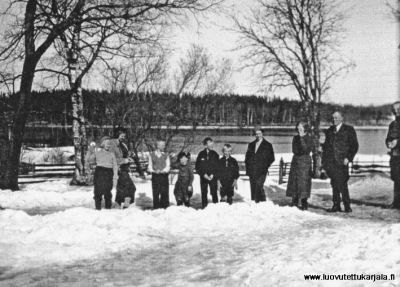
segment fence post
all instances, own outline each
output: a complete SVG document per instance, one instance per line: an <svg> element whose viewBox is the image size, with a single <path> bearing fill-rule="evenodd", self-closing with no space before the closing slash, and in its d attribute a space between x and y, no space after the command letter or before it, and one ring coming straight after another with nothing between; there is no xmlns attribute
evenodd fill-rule
<svg viewBox="0 0 400 287"><path fill-rule="evenodd" d="M283 183L283 178L284 162L282 156L279 163L279 179L278 183L281 184Z"/></svg>

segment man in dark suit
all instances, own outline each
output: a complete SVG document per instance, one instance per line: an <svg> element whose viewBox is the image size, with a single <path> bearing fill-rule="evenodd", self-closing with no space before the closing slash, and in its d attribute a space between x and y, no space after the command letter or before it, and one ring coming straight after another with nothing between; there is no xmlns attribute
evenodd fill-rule
<svg viewBox="0 0 400 287"><path fill-rule="evenodd" d="M392 107L392 111L396 119L390 124L386 140L386 144L390 151L390 160L391 178L394 182L394 192L393 201L389 208L400 209L400 102L395 102Z"/></svg>
<svg viewBox="0 0 400 287"><path fill-rule="evenodd" d="M209 186L212 199L213 203L218 203L218 199L217 188L218 190L216 173L218 169L218 165L219 157L218 153L213 150L213 140L209 137L207 137L203 140L204 150L199 153L196 159L195 168L200 177L201 192L202 202L202 207L205 208L208 204L208 188Z"/></svg>
<svg viewBox="0 0 400 287"><path fill-rule="evenodd" d="M340 204L342 199L346 214L353 211L350 206L350 199L348 187L349 173L348 164L353 161L359 147L356 133L353 127L343 123L343 115L337 111L333 114L333 125L327 130L325 143L323 145L323 165L328 175L331 179L331 184L333 192L333 207L327 211L330 212L335 212L342 211Z"/></svg>
<svg viewBox="0 0 400 287"><path fill-rule="evenodd" d="M261 129L255 128L255 134L256 140L250 143L249 143L245 158L246 173L249 177L250 181L251 195L251 200L253 200L257 203L261 201L266 201L266 198L264 190L264 184L269 168L275 159L272 145L268 141L263 138L263 134Z"/></svg>

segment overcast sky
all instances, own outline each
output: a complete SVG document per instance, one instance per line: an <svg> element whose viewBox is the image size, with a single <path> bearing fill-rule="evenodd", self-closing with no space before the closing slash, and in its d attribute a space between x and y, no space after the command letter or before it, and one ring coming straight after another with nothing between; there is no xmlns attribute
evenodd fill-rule
<svg viewBox="0 0 400 287"><path fill-rule="evenodd" d="M348 18L345 24L346 31L345 40L342 46L342 52L355 63L356 67L336 81L328 95L325 97L325 101L368 105L392 102L399 99L398 88L398 50L397 25L386 0L343 0L343 4L347 9ZM211 53L220 57L227 57L236 58L238 53L230 51L235 48L236 35L219 27L226 25L227 20L222 17L216 17L207 25L200 28L195 25L188 25L185 30L179 30L175 38L175 47L182 52L191 43L200 43L209 49ZM242 72L235 75L236 92L244 94L250 94L256 91L258 87L253 83L254 77L250 72ZM242 5L252 5L253 0L242 1L236 0L226 0L226 6L231 7L239 5L238 9L243 10ZM283 97L289 97L296 98L295 94L282 91L278 94Z"/></svg>

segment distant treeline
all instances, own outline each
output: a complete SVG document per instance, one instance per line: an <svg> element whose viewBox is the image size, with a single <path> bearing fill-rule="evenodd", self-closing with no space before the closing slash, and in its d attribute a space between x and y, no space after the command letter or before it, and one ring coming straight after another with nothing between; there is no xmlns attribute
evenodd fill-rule
<svg viewBox="0 0 400 287"><path fill-rule="evenodd" d="M101 126L115 124L110 122L114 117L115 111L121 110L127 105L141 105L145 103L153 106L152 110L157 112L157 107L174 107L172 111L163 112L166 122L168 117L181 115L180 125L234 125L238 126L253 125L292 125L301 118L301 105L300 101L256 96L242 96L233 94L221 95L216 94L201 96L185 94L180 97L176 94L166 93L146 93L134 95L124 92L115 92L92 90L84 90L84 113L87 120L91 125L97 125ZM38 125L52 124L57 125L68 125L72 123L71 106L69 91L65 90L55 90L57 91L34 92L28 123ZM329 123L332 112L338 109L342 111L347 122L356 125L386 125L390 120L391 113L390 105L374 106L366 106L342 105L323 103L320 107L322 125ZM5 110L10 110L13 104L8 96L2 94L0 102L0 109Z"/></svg>

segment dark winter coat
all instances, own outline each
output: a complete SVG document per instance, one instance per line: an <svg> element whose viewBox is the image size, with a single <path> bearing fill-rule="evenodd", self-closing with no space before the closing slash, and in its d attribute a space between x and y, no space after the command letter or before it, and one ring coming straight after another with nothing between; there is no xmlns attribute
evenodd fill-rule
<svg viewBox="0 0 400 287"><path fill-rule="evenodd" d="M110 150L112 150L116 156L119 167L118 176L118 180L116 188L116 196L115 200L119 205L124 201L126 197L131 197L130 203L134 203L136 189L135 185L132 180L130 176L130 163L123 163L128 158L129 152L128 148L125 143L122 142L117 139L111 140L111 145Z"/></svg>
<svg viewBox="0 0 400 287"><path fill-rule="evenodd" d="M228 185L232 186L233 182L239 178L239 168L238 163L235 158L231 157L227 159L224 155L221 159L219 159L218 165L218 169L217 178L221 183L223 185Z"/></svg>
<svg viewBox="0 0 400 287"><path fill-rule="evenodd" d="M248 146L248 148L245 156L246 174L252 177L264 176L268 173L268 169L275 160L273 148L271 143L263 139L256 153L255 151L256 141L251 142Z"/></svg>
<svg viewBox="0 0 400 287"><path fill-rule="evenodd" d="M126 197L130 197L130 203L133 203L135 198L136 187L131 178L129 172L129 166L125 168L121 168L123 166L121 166L119 172L118 173L118 179L116 189L116 196L115 201L119 204L120 204L124 201Z"/></svg>
<svg viewBox="0 0 400 287"><path fill-rule="evenodd" d="M179 168L178 178L174 189L174 194L177 202L188 202L191 197L193 193L193 188L191 192L187 191L189 187L192 187L192 185L194 178L193 172L190 163L186 164L188 165L180 165Z"/></svg>
<svg viewBox="0 0 400 287"><path fill-rule="evenodd" d="M391 156L400 156L400 117L396 117L396 120L390 123L387 136L385 142L387 146L389 142L395 139L399 140L398 141L397 145L390 151Z"/></svg>
<svg viewBox="0 0 400 287"><path fill-rule="evenodd" d="M215 175L217 171L219 157L218 153L213 150L209 150L208 155L207 154L207 149L205 149L199 153L196 160L195 166L196 170L199 175L201 179L204 179L204 175Z"/></svg>
<svg viewBox="0 0 400 287"><path fill-rule="evenodd" d="M353 127L349 125L343 123L341 127L337 133L335 126L331 126L326 132L326 138L325 142L323 146L322 162L325 169L335 168L337 166L344 166L344 159L347 158L351 162L352 162L358 150L359 146L356 133Z"/></svg>
<svg viewBox="0 0 400 287"><path fill-rule="evenodd" d="M306 135L302 137L298 135L294 136L292 143L292 151L294 155L292 159L287 188L286 192L286 196L292 197L296 197L300 199L306 198L310 198L311 186L311 159L310 154L313 148L313 141L310 135Z"/></svg>

